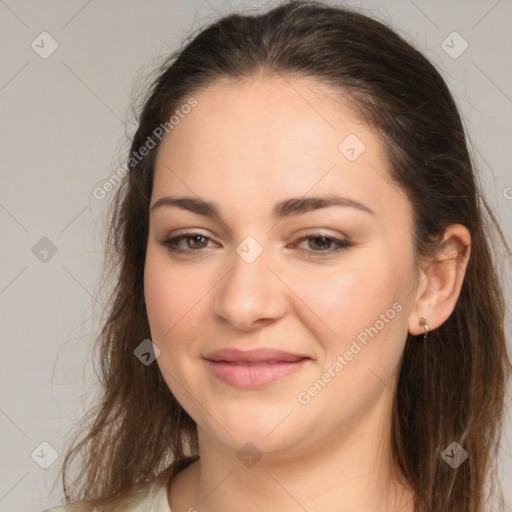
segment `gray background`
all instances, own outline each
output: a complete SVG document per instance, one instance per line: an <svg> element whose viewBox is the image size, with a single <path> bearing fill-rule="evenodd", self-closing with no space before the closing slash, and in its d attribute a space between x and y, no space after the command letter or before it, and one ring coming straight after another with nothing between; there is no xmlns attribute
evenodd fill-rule
<svg viewBox="0 0 512 512"><path fill-rule="evenodd" d="M134 128L130 105L148 73L189 33L222 14L241 8L263 8L274 3L209 0L158 0L133 2L88 0L35 2L0 0L0 31L3 35L0 72L1 151L0 222L3 243L0 255L1 368L0 403L1 454L0 481L0 511L35 511L61 502L62 496L57 474L74 426L94 401L97 385L91 362L91 345L103 311L101 272L104 221L108 198L97 200L92 192L122 166ZM512 216L511 133L512 129L511 0L450 0L345 1L392 25L425 53L441 69L463 112L481 174L480 181L510 243ZM510 407L500 454L500 463L508 510L512 510L512 462L510 446L512 426ZM35 461L50 461L54 449L58 459L45 470ZM504 260L508 298L511 294L509 263ZM41 32L48 32L59 47L50 55L52 40ZM510 311L506 325L510 341ZM465 40L469 46L461 55Z"/></svg>

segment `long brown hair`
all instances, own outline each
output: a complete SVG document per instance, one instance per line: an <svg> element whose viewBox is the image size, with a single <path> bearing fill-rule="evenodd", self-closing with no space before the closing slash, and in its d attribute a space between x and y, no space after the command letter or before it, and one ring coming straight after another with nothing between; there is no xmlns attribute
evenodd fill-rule
<svg viewBox="0 0 512 512"><path fill-rule="evenodd" d="M137 128L130 147L129 168L113 199L106 263L114 283L107 316L98 340L102 393L99 403L89 413L82 440L75 438L63 462L62 480L67 501L83 500L100 505L127 495L131 492L198 459L197 426L169 391L157 364L143 365L134 355L134 350L150 333L143 294L143 274L149 222L149 209L155 158L160 141L156 127L173 128L168 119L198 91L220 78L241 79L262 74L312 78L332 90L348 95L364 119L378 130L386 149L391 177L411 201L414 213L414 241L417 255L436 255L444 229L459 222L470 230L472 241L470 259L456 308L444 324L429 334L428 343L409 333L403 356L392 419L392 446L395 463L416 494L416 509L429 512L456 511L476 512L484 510L487 484L496 473L495 460L500 438L506 381L510 368L503 327L505 304L493 249L491 231L506 241L481 193L458 109L441 75L423 55L384 24L356 12L315 1L294 1L279 5L263 15L229 15L204 28L164 62L143 101ZM455 440L468 452L468 460L455 469L442 460L441 453ZM80 454L79 473L70 489L65 476L71 463ZM140 150L151 139L155 146L141 158Z"/></svg>

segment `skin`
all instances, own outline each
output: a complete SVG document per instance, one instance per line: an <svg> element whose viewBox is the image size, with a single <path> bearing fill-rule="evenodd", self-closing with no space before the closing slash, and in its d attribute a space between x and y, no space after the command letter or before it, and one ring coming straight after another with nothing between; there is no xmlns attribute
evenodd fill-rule
<svg viewBox="0 0 512 512"><path fill-rule="evenodd" d="M217 203L223 221L167 205L151 210L144 281L144 289L152 340L161 352L156 361L171 391L198 426L200 459L176 475L169 483L168 499L172 512L244 510L334 512L399 510L413 512L413 496L392 465L389 438L390 415L401 356L408 332L419 335L425 331L417 319L426 316L431 330L442 324L454 309L469 256L470 235L462 225L449 226L445 235L446 252L434 261L416 257L412 244L412 208L404 193L389 179L383 147L377 133L360 119L343 96L330 92L311 80L273 76L217 82L194 96L199 104L164 138L157 155L151 206L164 196L192 196ZM232 387L216 379L201 356L224 347L252 348L271 347L311 357L302 370L266 387L249 390ZM299 403L298 394L307 390L348 350L359 334L385 315L395 303L402 307L367 343L307 404ZM364 203L374 214L349 207L332 206L288 217L276 222L271 210L280 200L334 194ZM355 134L365 145L365 150L352 162L337 149L347 134ZM182 240L178 246L189 253L171 253L161 242L185 228L208 238ZM249 264L235 249L249 235L264 249L258 258ZM254 444L262 458L249 468L236 456L247 442ZM350 241L352 245L337 253L329 252L329 242L316 239L321 235Z"/></svg>

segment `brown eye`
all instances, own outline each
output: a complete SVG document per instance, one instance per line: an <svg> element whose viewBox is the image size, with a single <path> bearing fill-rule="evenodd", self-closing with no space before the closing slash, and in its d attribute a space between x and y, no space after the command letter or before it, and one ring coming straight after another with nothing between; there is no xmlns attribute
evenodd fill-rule
<svg viewBox="0 0 512 512"><path fill-rule="evenodd" d="M187 240L187 244L188 248L193 249L203 248L206 247L208 239L204 236L200 235L195 235L191 236L183 237Z"/></svg>
<svg viewBox="0 0 512 512"><path fill-rule="evenodd" d="M341 239L321 234L314 234L303 237L298 241L297 246L308 253L311 256L322 256L331 254L348 249L353 245L349 240Z"/></svg>
<svg viewBox="0 0 512 512"><path fill-rule="evenodd" d="M160 242L161 244L171 252L180 253L187 253L200 252L200 250L208 248L208 245L211 240L207 237L200 233L190 233L168 238Z"/></svg>
<svg viewBox="0 0 512 512"><path fill-rule="evenodd" d="M309 237L310 242L309 245L312 249L316 250L320 249L321 250L327 250L331 248L332 243L333 239L328 237L321 236L319 237Z"/></svg>

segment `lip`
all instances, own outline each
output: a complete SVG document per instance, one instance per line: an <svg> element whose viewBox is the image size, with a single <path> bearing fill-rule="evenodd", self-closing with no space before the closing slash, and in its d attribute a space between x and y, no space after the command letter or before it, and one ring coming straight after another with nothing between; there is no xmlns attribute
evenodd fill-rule
<svg viewBox="0 0 512 512"><path fill-rule="evenodd" d="M273 349L265 348L244 351L233 348L220 350L207 354L204 358L215 376L223 382L231 386L244 389L253 389L270 385L299 371L312 359L309 357Z"/></svg>
<svg viewBox="0 0 512 512"><path fill-rule="evenodd" d="M272 363L283 362L295 362L308 357L308 356L292 353L270 348L260 348L249 350L242 350L235 348L226 348L211 352L204 357L205 360L220 362L234 362L238 363L242 362L257 363L268 362Z"/></svg>

